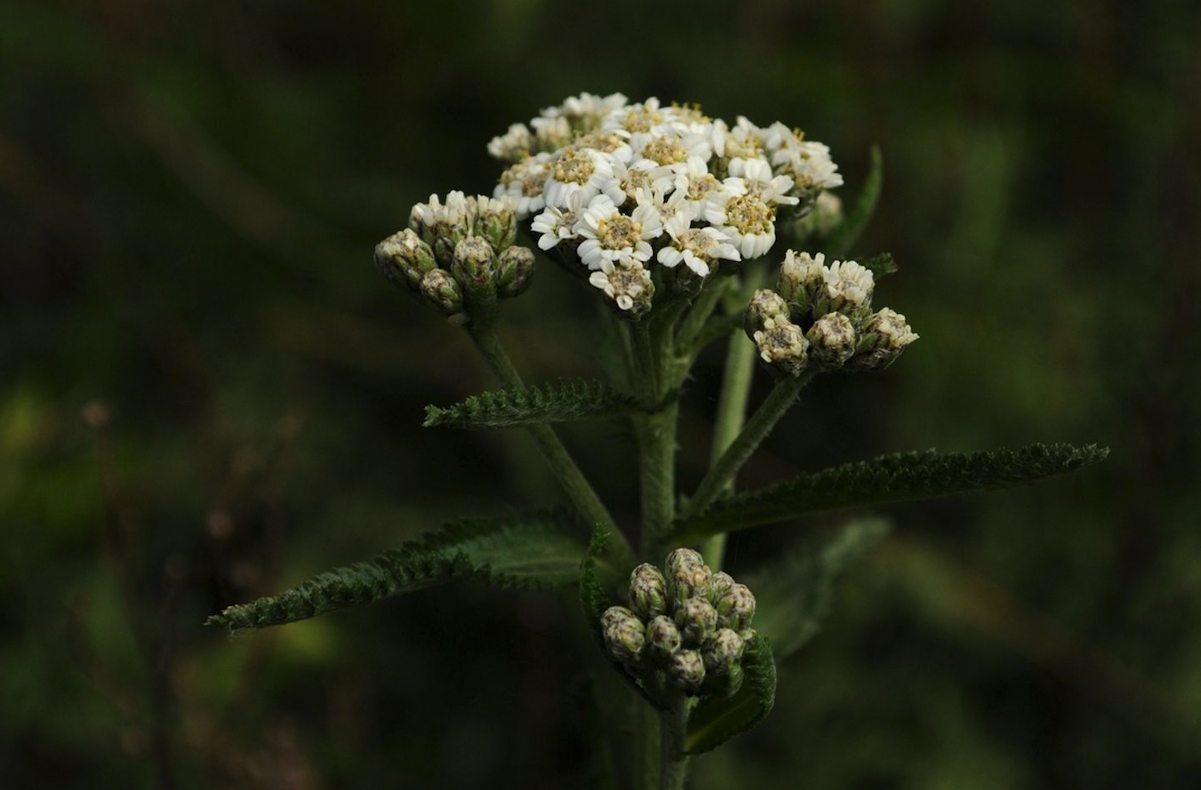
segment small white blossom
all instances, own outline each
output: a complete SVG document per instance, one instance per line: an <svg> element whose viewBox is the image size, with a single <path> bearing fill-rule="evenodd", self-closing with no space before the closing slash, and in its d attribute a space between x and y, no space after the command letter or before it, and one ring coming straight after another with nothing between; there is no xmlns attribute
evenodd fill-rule
<svg viewBox="0 0 1201 790"><path fill-rule="evenodd" d="M720 189L709 194L704 215L706 220L728 235L744 259L753 259L764 255L775 243L775 208L756 194L750 192L744 182L737 178L727 178Z"/></svg>
<svg viewBox="0 0 1201 790"><path fill-rule="evenodd" d="M731 176L741 178L747 185L748 191L755 192L767 203L796 205L800 199L788 194L794 186L793 179L785 175L775 175L770 164L764 159L746 159L740 158L730 161L729 172Z"/></svg>
<svg viewBox="0 0 1201 790"><path fill-rule="evenodd" d="M531 214L541 210L545 205L545 186L550 176L551 154L543 152L535 155L510 167L502 174L494 193L495 198L509 197L516 201L516 214L519 219L525 219Z"/></svg>
<svg viewBox="0 0 1201 790"><path fill-rule="evenodd" d="M712 147L717 156L730 160L760 158L764 148L764 131L742 116L738 116L734 129L730 129L724 121L718 120L714 122L712 133Z"/></svg>
<svg viewBox="0 0 1201 790"><path fill-rule="evenodd" d="M661 249L657 255L658 262L672 269L681 262L698 275L702 277L709 275L711 265L720 259L735 261L740 260L739 252L730 243L727 235L712 227L700 228L692 228L687 217L678 215L665 223L664 228L671 240L669 244Z"/></svg>
<svg viewBox="0 0 1201 790"><path fill-rule="evenodd" d="M570 148L565 150L550 164L550 176L545 185L545 205L567 209L571 196L577 192L583 192L583 200L587 201L604 192L615 202L623 197L615 185L613 170L614 160L608 155L593 149L578 150Z"/></svg>
<svg viewBox="0 0 1201 790"><path fill-rule="evenodd" d="M772 155L772 161L777 173L791 177L799 189L826 189L843 185L843 178L837 171L837 166L831 159L828 146L821 143L806 141L799 141L794 144L786 144Z"/></svg>
<svg viewBox="0 0 1201 790"><path fill-rule="evenodd" d="M856 307L863 307L869 303L874 287L874 277L873 272L854 261L835 261L824 273L828 294L835 303L850 304Z"/></svg>
<svg viewBox="0 0 1201 790"><path fill-rule="evenodd" d="M581 217L583 204L583 192L578 192L569 199L569 208L565 209L549 207L531 221L531 229L534 233L541 234L537 243L541 250L549 250L563 241L579 238L577 225Z"/></svg>
<svg viewBox="0 0 1201 790"><path fill-rule="evenodd" d="M622 265L605 270L592 272L589 279L590 284L602 290L609 298L613 299L621 310L630 312L637 317L650 309L654 288L650 275L639 261L634 260Z"/></svg>
<svg viewBox="0 0 1201 790"><path fill-rule="evenodd" d="M671 189L674 175L670 167L661 166L649 159L641 159L627 166L619 162L614 164L613 168L615 184L608 184L603 191L607 194L619 205L623 204L627 198L636 200L639 192L667 191ZM613 196L619 190L621 194L620 198Z"/></svg>
<svg viewBox="0 0 1201 790"><path fill-rule="evenodd" d="M648 240L662 236L663 230L658 213L653 206L640 202L629 216L623 213L607 195L598 195L592 199L577 225L578 234L585 239L577 250L580 260L591 269L601 269L608 272L616 262L629 263L633 261L644 262L650 259L653 250Z"/></svg>
<svg viewBox="0 0 1201 790"><path fill-rule="evenodd" d="M533 148L535 144L535 139L529 128L525 124L517 123L511 125L505 135L494 137L490 142L487 149L490 155L497 159L513 163L521 161Z"/></svg>

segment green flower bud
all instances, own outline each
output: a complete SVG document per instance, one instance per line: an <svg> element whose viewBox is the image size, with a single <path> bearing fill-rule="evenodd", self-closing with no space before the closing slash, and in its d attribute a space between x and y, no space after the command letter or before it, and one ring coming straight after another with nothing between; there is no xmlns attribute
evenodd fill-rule
<svg viewBox="0 0 1201 790"><path fill-rule="evenodd" d="M761 359L773 374L783 377L798 377L808 365L808 342L800 328L781 315L766 321L762 330L754 333L752 339L758 347Z"/></svg>
<svg viewBox="0 0 1201 790"><path fill-rule="evenodd" d="M649 620L667 612L667 586L664 577L654 565L644 563L635 568L630 577L629 600L631 609L642 618Z"/></svg>
<svg viewBox="0 0 1201 790"><path fill-rule="evenodd" d="M667 670L667 677L670 684L676 688L688 694L694 694L699 690L705 679L705 667L699 652L695 650L681 650L674 655L672 661Z"/></svg>
<svg viewBox="0 0 1201 790"><path fill-rule="evenodd" d="M736 632L728 628L721 628L709 639L703 645L701 652L706 669L708 675L720 675L728 673L730 669L741 661L745 646L742 640Z"/></svg>
<svg viewBox="0 0 1201 790"><path fill-rule="evenodd" d="M775 319L780 318L787 320L789 316L789 309L785 299L778 294L768 289L761 289L756 291L744 314L744 329L748 337L754 339L755 334L764 330L768 323L774 323Z"/></svg>
<svg viewBox="0 0 1201 790"><path fill-rule="evenodd" d="M434 269L426 273L421 283L420 290L426 301L436 309L446 315L453 316L463 311L463 295L460 287L453 277L447 271L440 269Z"/></svg>
<svg viewBox="0 0 1201 790"><path fill-rule="evenodd" d="M856 353L857 339L854 327L850 319L844 314L835 312L824 315L815 322L806 334L809 345L809 356L822 367L832 368L840 367Z"/></svg>
<svg viewBox="0 0 1201 790"><path fill-rule="evenodd" d="M394 285L415 293L420 291L421 283L426 273L436 268L431 248L412 229L405 229L386 238L375 247L374 256L375 263L380 273Z"/></svg>
<svg viewBox="0 0 1201 790"><path fill-rule="evenodd" d="M668 665L673 657L680 648L682 643L682 636L678 628L672 619L666 616L660 615L651 620L646 627L646 643L645 650L651 659L662 665Z"/></svg>
<svg viewBox="0 0 1201 790"><path fill-rule="evenodd" d="M720 598L734 586L735 580L727 573L723 571L713 574L706 590L706 597L714 606Z"/></svg>
<svg viewBox="0 0 1201 790"><path fill-rule="evenodd" d="M410 214L410 227L431 247L440 266L449 269L453 263L454 250L458 242L470 235L475 222L477 207L476 198L466 198L460 190L448 193L444 204L440 202L437 195L431 195L428 203L414 205Z"/></svg>
<svg viewBox="0 0 1201 790"><path fill-rule="evenodd" d="M495 274L495 254L491 246L485 239L475 236L469 236L459 241L455 247L451 271L459 282L470 294L485 293L494 288Z"/></svg>
<svg viewBox="0 0 1201 790"><path fill-rule="evenodd" d="M495 199L482 196L476 198L477 211L474 226L475 235L483 237L499 252L511 247L515 240L517 228L514 203L509 198Z"/></svg>
<svg viewBox="0 0 1201 790"><path fill-rule="evenodd" d="M728 698L737 693L743 682L745 674L741 664L734 664L724 673L719 675L707 674L701 690L702 694Z"/></svg>
<svg viewBox="0 0 1201 790"><path fill-rule="evenodd" d="M675 615L675 622L680 631L685 643L695 645L701 644L714 632L718 622L718 613L714 606L702 598L689 598L678 605Z"/></svg>
<svg viewBox="0 0 1201 790"><path fill-rule="evenodd" d="M812 257L806 252L796 253L789 249L781 266L777 287L779 294L789 303L796 306L798 314L805 315L812 313L817 299L824 292L826 267L824 265L824 254L818 253Z"/></svg>
<svg viewBox="0 0 1201 790"><path fill-rule="evenodd" d="M674 551L668 556L665 566L669 597L679 606L682 602L698 594L703 594L711 578L711 573L700 554L690 549L681 548Z"/></svg>
<svg viewBox="0 0 1201 790"><path fill-rule="evenodd" d="M745 584L735 584L726 594L721 597L715 607L718 617L718 627L740 631L749 626L754 615L756 606L755 598Z"/></svg>
<svg viewBox="0 0 1201 790"><path fill-rule="evenodd" d="M904 316L888 308L883 308L867 321L860 334L860 339L855 355L847 364L845 370L852 371L880 370L889 366L909 344L920 337L911 330Z"/></svg>
<svg viewBox="0 0 1201 790"><path fill-rule="evenodd" d="M757 635L757 631L752 628L745 628L738 632L738 634L744 645L749 645L751 641L753 641Z"/></svg>
<svg viewBox="0 0 1201 790"><path fill-rule="evenodd" d="M498 256L496 273L498 295L505 298L514 297L522 293L528 286L532 277L534 266L534 252L528 248L517 246L510 246Z"/></svg>
<svg viewBox="0 0 1201 790"><path fill-rule="evenodd" d="M601 622L604 641L609 655L616 660L625 664L635 664L641 657L645 641L645 628L641 620L625 607L611 607L602 614Z"/></svg>

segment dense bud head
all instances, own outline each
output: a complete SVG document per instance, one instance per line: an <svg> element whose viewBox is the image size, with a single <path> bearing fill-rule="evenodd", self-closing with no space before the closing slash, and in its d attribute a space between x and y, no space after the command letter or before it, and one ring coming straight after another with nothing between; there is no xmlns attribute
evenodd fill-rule
<svg viewBox="0 0 1201 790"><path fill-rule="evenodd" d="M718 615L718 627L740 631L745 628L749 627L755 613L756 603L754 596L746 585L736 583L728 592L719 599L716 605L716 611Z"/></svg>
<svg viewBox="0 0 1201 790"><path fill-rule="evenodd" d="M445 203L440 202L437 195L431 195L427 203L413 205L410 215L410 226L432 249L439 265L449 269L453 263L454 250L458 242L470 235L476 220L476 198L466 198L461 191L453 191L447 194Z"/></svg>
<svg viewBox="0 0 1201 790"><path fill-rule="evenodd" d="M507 298L519 295L528 287L532 278L535 258L533 251L528 248L519 246L510 246L498 256L496 278L498 295Z"/></svg>
<svg viewBox="0 0 1201 790"><path fill-rule="evenodd" d="M500 252L510 247L515 241L517 226L514 201L510 197L494 198L479 196L476 200L476 216L473 233L486 239L496 251Z"/></svg>
<svg viewBox="0 0 1201 790"><path fill-rule="evenodd" d="M667 612L667 583L661 572L653 565L645 563L635 568L630 577L629 599L631 610L647 621Z"/></svg>
<svg viewBox="0 0 1201 790"><path fill-rule="evenodd" d="M418 293L424 275L436 267L431 248L411 229L405 229L386 238L375 247L374 258L378 270L394 285Z"/></svg>
<svg viewBox="0 0 1201 790"><path fill-rule="evenodd" d="M851 320L843 313L829 313L817 320L805 335L809 345L809 356L822 367L833 368L841 367L856 351L857 337Z"/></svg>
<svg viewBox="0 0 1201 790"><path fill-rule="evenodd" d="M461 288L449 272L441 269L433 269L425 274L420 286L421 294L429 304L442 313L449 316L460 313L463 309L463 297Z"/></svg>
<svg viewBox="0 0 1201 790"><path fill-rule="evenodd" d="M813 256L806 252L797 253L789 249L781 267L777 287L781 296L788 302L796 305L801 313L807 313L813 305L815 300L825 283L824 255L820 252Z"/></svg>
<svg viewBox="0 0 1201 790"><path fill-rule="evenodd" d="M732 576L723 571L712 575L706 591L706 597L710 602L714 604L727 592L733 587L736 582Z"/></svg>
<svg viewBox="0 0 1201 790"><path fill-rule="evenodd" d="M759 289L753 296L744 315L744 329L749 337L753 339L755 334L762 331L770 322L773 326L776 320L781 318L787 320L789 316L789 309L785 301L779 294L767 289Z"/></svg>
<svg viewBox="0 0 1201 790"><path fill-rule="evenodd" d="M705 667L699 652L695 650L680 650L673 657L672 661L667 670L667 678L671 685L687 694L694 694L699 690L705 679Z"/></svg>
<svg viewBox="0 0 1201 790"><path fill-rule="evenodd" d="M883 308L872 316L863 327L855 356L846 365L846 370L861 371L884 369L894 361L907 346L920 337L911 330L904 316L888 308Z"/></svg>
<svg viewBox="0 0 1201 790"><path fill-rule="evenodd" d="M743 641L735 631L728 628L723 628L716 631L714 635L704 643L701 651L707 673L711 675L719 675L727 673L732 667L741 661L745 646Z"/></svg>
<svg viewBox="0 0 1201 790"><path fill-rule="evenodd" d="M675 615L675 621L686 644L698 645L704 642L714 631L717 626L718 614L713 605L703 598L696 597L688 599L678 603Z"/></svg>
<svg viewBox="0 0 1201 790"><path fill-rule="evenodd" d="M604 641L609 654L612 658L625 664L636 663L641 657L645 641L645 628L641 620L629 610L623 607L611 607L602 614L601 622Z"/></svg>
<svg viewBox="0 0 1201 790"><path fill-rule="evenodd" d="M684 601L696 595L702 594L710 581L711 573L700 554L690 549L681 548L674 551L668 556L665 566L669 597L679 606Z"/></svg>
<svg viewBox="0 0 1201 790"><path fill-rule="evenodd" d="M649 621L645 631L646 645L645 650L653 660L663 665L667 665L682 645L682 636L680 630L672 619L664 615L660 615Z"/></svg>
<svg viewBox="0 0 1201 790"><path fill-rule="evenodd" d="M807 366L809 344L800 327L780 316L766 321L763 329L754 333L751 338L757 345L761 359L773 374L784 377L798 377Z"/></svg>
<svg viewBox="0 0 1201 790"><path fill-rule="evenodd" d="M454 258L451 271L464 287L473 292L489 288L494 284L495 268L495 252L486 239L476 236L469 236L460 240L456 245L454 251Z"/></svg>

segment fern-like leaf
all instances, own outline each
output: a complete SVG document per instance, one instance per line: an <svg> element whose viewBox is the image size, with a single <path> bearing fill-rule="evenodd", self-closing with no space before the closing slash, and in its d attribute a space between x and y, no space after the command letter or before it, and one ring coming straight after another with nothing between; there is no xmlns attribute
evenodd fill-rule
<svg viewBox="0 0 1201 790"><path fill-rule="evenodd" d="M472 429L513 427L534 424L558 423L608 417L637 409L640 405L637 399L599 382L580 379L568 379L556 383L516 390L493 391L470 397L458 404L445 408L430 406L426 408L424 427L447 426Z"/></svg>
<svg viewBox="0 0 1201 790"><path fill-rule="evenodd" d="M889 528L888 522L874 517L850 522L840 529L819 538L804 541L782 558L748 577L745 583L754 591L757 603L754 627L771 641L778 660L782 661L802 647L817 634L829 607L833 582L838 575L885 536Z"/></svg>
<svg viewBox="0 0 1201 790"><path fill-rule="evenodd" d="M829 259L839 259L848 254L875 212L883 186L883 160L881 152L878 147L873 146L871 150L871 164L869 173L855 205L845 215L843 220L825 240L819 240L819 246Z"/></svg>
<svg viewBox="0 0 1201 790"><path fill-rule="evenodd" d="M502 587L544 589L575 584L585 547L577 524L567 512L539 510L518 513L505 518L469 520L452 524L421 539L404 543L370 560L325 572L279 595L229 607L206 620L206 625L224 626L233 630L286 624L466 577L477 578Z"/></svg>
<svg viewBox="0 0 1201 790"><path fill-rule="evenodd" d="M1048 446L1034 445L1014 450L1003 449L973 453L938 453L934 451L890 455L801 475L792 480L718 502L703 513L679 525L675 534L678 543L689 544L719 533L788 520L810 513L955 495L1021 485L1095 464L1108 456L1108 449L1090 445L1082 447L1060 444Z"/></svg>
<svg viewBox="0 0 1201 790"><path fill-rule="evenodd" d="M895 273L899 268L893 257L890 253L884 252L859 261L862 265L873 273L874 279L878 281L881 278L889 274Z"/></svg>
<svg viewBox="0 0 1201 790"><path fill-rule="evenodd" d="M770 711L774 704L776 677L775 663L770 642L760 633L747 644L742 666L745 676L739 691L730 698L704 697L690 713L684 745L684 753L692 755L704 753L721 745L731 738L756 726Z"/></svg>

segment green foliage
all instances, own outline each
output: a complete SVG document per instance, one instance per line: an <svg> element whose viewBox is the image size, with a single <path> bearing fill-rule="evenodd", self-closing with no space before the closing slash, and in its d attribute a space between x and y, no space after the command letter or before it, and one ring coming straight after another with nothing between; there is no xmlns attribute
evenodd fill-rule
<svg viewBox="0 0 1201 790"><path fill-rule="evenodd" d="M502 390L483 393L446 408L427 406L424 427L447 426L471 429L508 427L576 421L608 417L636 409L639 405L637 399L599 382L580 379L567 379L554 384L532 386L522 390Z"/></svg>
<svg viewBox="0 0 1201 790"><path fill-rule="evenodd" d="M757 725L771 710L774 704L776 685L776 669L771 645L767 638L759 633L747 646L743 662L744 680L738 692L729 698L704 697L690 714L684 748L686 754L695 755L709 751Z"/></svg>
<svg viewBox="0 0 1201 790"><path fill-rule="evenodd" d="M854 207L847 211L842 222L834 229L826 239L818 241L820 248L831 260L841 258L849 253L873 215L879 200L883 185L883 160L881 150L874 145L871 150L871 168Z"/></svg>
<svg viewBox="0 0 1201 790"><path fill-rule="evenodd" d="M940 454L935 451L889 455L800 475L793 480L718 502L700 515L679 525L675 538L688 544L714 534L792 519L810 513L931 498L989 490L1031 483L1046 477L1080 469L1105 459L1109 449L1090 445L1079 447L1065 444L1047 445L1037 444L1014 450Z"/></svg>
<svg viewBox="0 0 1201 790"><path fill-rule="evenodd" d="M754 591L758 603L755 618L755 628L772 642L779 660L784 660L809 642L818 632L829 607L834 580L852 563L878 543L889 532L889 523L881 519L865 518L852 521L841 528L817 539L804 541L782 558L748 578L745 583Z"/></svg>
<svg viewBox="0 0 1201 790"><path fill-rule="evenodd" d="M574 584L585 546L569 514L558 511L537 510L518 513L504 518L470 520L451 524L421 539L403 544L368 561L331 570L279 595L229 607L219 614L209 617L205 624L237 629L265 627L299 621L349 607L374 602L403 593L465 577L476 578L501 587L544 589Z"/></svg>
<svg viewBox="0 0 1201 790"><path fill-rule="evenodd" d="M890 253L883 252L860 261L861 265L873 272L875 280L896 272L899 268L893 257Z"/></svg>

